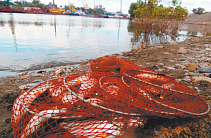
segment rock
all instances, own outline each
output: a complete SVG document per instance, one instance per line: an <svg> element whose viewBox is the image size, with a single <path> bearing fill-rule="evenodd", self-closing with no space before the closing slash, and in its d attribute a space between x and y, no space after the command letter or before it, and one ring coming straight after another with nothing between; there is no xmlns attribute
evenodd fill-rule
<svg viewBox="0 0 211 138"><path fill-rule="evenodd" d="M38 79L38 80L31 81L34 83L40 83L44 82L42 79Z"/></svg>
<svg viewBox="0 0 211 138"><path fill-rule="evenodd" d="M207 73L203 73L204 76L211 78L211 74Z"/></svg>
<svg viewBox="0 0 211 138"><path fill-rule="evenodd" d="M64 68L66 69L66 73L70 73L74 71L74 68L72 67L66 67L68 68Z"/></svg>
<svg viewBox="0 0 211 138"><path fill-rule="evenodd" d="M39 74L46 73L46 71L41 70L37 72Z"/></svg>
<svg viewBox="0 0 211 138"><path fill-rule="evenodd" d="M211 78L210 78L203 76L193 76L192 79L193 82L203 81L207 81L211 83Z"/></svg>
<svg viewBox="0 0 211 138"><path fill-rule="evenodd" d="M175 70L175 68L173 67L169 67L165 66L166 69L171 70Z"/></svg>
<svg viewBox="0 0 211 138"><path fill-rule="evenodd" d="M24 76L28 74L28 72L24 72L24 73L19 74L19 76Z"/></svg>
<svg viewBox="0 0 211 138"><path fill-rule="evenodd" d="M211 45L209 44L204 44L205 47L210 47L211 49Z"/></svg>
<svg viewBox="0 0 211 138"><path fill-rule="evenodd" d="M163 55L169 55L171 53L167 52L163 52Z"/></svg>
<svg viewBox="0 0 211 138"><path fill-rule="evenodd" d="M181 79L188 82L191 81L191 80L190 76L185 76L185 78Z"/></svg>
<svg viewBox="0 0 211 138"><path fill-rule="evenodd" d="M159 46L159 50L160 49L166 48L163 46Z"/></svg>
<svg viewBox="0 0 211 138"><path fill-rule="evenodd" d="M173 45L175 45L178 44L174 41L172 41L168 44Z"/></svg>
<svg viewBox="0 0 211 138"><path fill-rule="evenodd" d="M88 61L86 61L82 63L79 65L84 65L88 64Z"/></svg>
<svg viewBox="0 0 211 138"><path fill-rule="evenodd" d="M178 65L176 66L182 69L185 69L187 67L184 65Z"/></svg>
<svg viewBox="0 0 211 138"><path fill-rule="evenodd" d="M157 68L156 65L153 65L148 68L152 69L156 69Z"/></svg>
<svg viewBox="0 0 211 138"><path fill-rule="evenodd" d="M25 90L28 88L28 85L22 85L18 87L20 88L18 89Z"/></svg>
<svg viewBox="0 0 211 138"><path fill-rule="evenodd" d="M205 50L207 51L211 51L211 48L206 48Z"/></svg>
<svg viewBox="0 0 211 138"><path fill-rule="evenodd" d="M206 66L208 67L204 67L199 70L200 73L211 73L211 66Z"/></svg>
<svg viewBox="0 0 211 138"><path fill-rule="evenodd" d="M41 80L36 80L32 81L32 83L27 84L28 86L28 88L32 88L41 83L44 82L44 81L40 79Z"/></svg>
<svg viewBox="0 0 211 138"><path fill-rule="evenodd" d="M197 73L192 73L191 76L205 76L203 74Z"/></svg>
<svg viewBox="0 0 211 138"><path fill-rule="evenodd" d="M192 44L189 46L201 47L201 45L193 44Z"/></svg>
<svg viewBox="0 0 211 138"><path fill-rule="evenodd" d="M203 63L205 62L201 63L200 63L197 65L201 68L205 67L210 66L210 63L208 62Z"/></svg>
<svg viewBox="0 0 211 138"><path fill-rule="evenodd" d="M187 52L187 51L184 47L180 47L180 48L177 53L180 54L186 54Z"/></svg>
<svg viewBox="0 0 211 138"><path fill-rule="evenodd" d="M158 63L159 66L164 66L164 64L162 63Z"/></svg>
<svg viewBox="0 0 211 138"><path fill-rule="evenodd" d="M197 65L193 64L189 64L188 66L188 70L191 72L197 69Z"/></svg>
<svg viewBox="0 0 211 138"><path fill-rule="evenodd" d="M199 88L197 87L195 87L195 89L199 94L201 92Z"/></svg>
<svg viewBox="0 0 211 138"><path fill-rule="evenodd" d="M159 69L156 71L161 72L163 71L163 69Z"/></svg>
<svg viewBox="0 0 211 138"><path fill-rule="evenodd" d="M58 76L63 73L63 68L61 68L55 71L55 75Z"/></svg>

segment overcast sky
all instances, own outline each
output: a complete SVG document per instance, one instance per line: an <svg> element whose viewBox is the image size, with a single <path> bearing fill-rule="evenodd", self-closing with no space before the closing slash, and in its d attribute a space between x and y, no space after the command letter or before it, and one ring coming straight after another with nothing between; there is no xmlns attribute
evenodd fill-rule
<svg viewBox="0 0 211 138"><path fill-rule="evenodd" d="M95 2L95 5L99 5L99 4L103 5L106 9L107 11L111 12L115 12L120 10L120 4L121 0L84 0L89 6L89 7L93 8ZM211 11L211 0L182 0L182 7L186 7L189 11L190 12L192 12L192 9L195 8L201 7L205 9L207 11ZM134 3L138 1L136 0L122 0L122 9L123 13L127 14L131 3ZM68 0L60 0L54 0L56 5L61 6L68 5ZM77 7L83 7L82 0L73 0L69 0L71 4L72 3ZM161 4L165 5L163 6L168 6L168 3L172 0L162 0ZM49 2L53 2L53 0L39 0L43 3L48 4ZM31 0L26 0L29 1Z"/></svg>

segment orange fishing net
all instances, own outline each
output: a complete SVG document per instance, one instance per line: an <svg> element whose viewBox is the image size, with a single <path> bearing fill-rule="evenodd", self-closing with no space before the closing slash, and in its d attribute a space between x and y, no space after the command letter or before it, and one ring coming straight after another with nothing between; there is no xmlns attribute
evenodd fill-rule
<svg viewBox="0 0 211 138"><path fill-rule="evenodd" d="M110 56L106 56L92 60L90 66L93 72L80 73L74 74L61 78L46 81L23 93L17 98L13 106L12 115L12 119L13 133L14 137L22 138L27 137L45 137L47 138L58 137L115 137L122 136L125 132L125 130L138 127L142 127L144 124L144 117L154 116L167 118L184 117L201 117L209 112L209 107L205 100L196 92L190 88L175 81L172 77L139 67L131 61Z"/></svg>

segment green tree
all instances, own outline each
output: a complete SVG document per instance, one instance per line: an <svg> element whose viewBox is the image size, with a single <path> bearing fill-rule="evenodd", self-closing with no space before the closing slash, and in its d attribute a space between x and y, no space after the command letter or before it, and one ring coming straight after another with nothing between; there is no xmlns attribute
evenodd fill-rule
<svg viewBox="0 0 211 138"><path fill-rule="evenodd" d="M137 10L135 9L139 8L137 7L138 3L131 3L130 8L128 12L130 15L130 17L135 17L134 12L133 14L134 10Z"/></svg>
<svg viewBox="0 0 211 138"><path fill-rule="evenodd" d="M22 3L18 1L15 1L14 4L21 5L22 5Z"/></svg>
<svg viewBox="0 0 211 138"><path fill-rule="evenodd" d="M197 13L197 9L195 8L194 7L192 11L195 15Z"/></svg>
<svg viewBox="0 0 211 138"><path fill-rule="evenodd" d="M38 0L33 0L32 3L35 4L39 4L41 2Z"/></svg>
<svg viewBox="0 0 211 138"><path fill-rule="evenodd" d="M198 9L195 8L191 11L195 14L204 14L202 13L206 10L203 8L199 7Z"/></svg>
<svg viewBox="0 0 211 138"><path fill-rule="evenodd" d="M175 6L173 7L181 5L182 1L181 3L181 0L172 0L171 2L172 6Z"/></svg>
<svg viewBox="0 0 211 138"><path fill-rule="evenodd" d="M171 6L167 7L163 7L163 5L158 6L158 4L162 1L160 0L145 0L145 2L139 1L137 7L137 9L133 11L135 17L152 19L154 18L171 19L183 19L187 16L188 12L188 10L187 9L180 6L181 5L181 1L179 0L173 0L169 3L171 3Z"/></svg>

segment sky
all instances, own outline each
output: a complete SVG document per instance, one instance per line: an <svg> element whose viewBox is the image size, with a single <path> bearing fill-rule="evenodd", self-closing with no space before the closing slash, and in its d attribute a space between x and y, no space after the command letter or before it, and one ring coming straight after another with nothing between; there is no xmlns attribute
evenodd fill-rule
<svg viewBox="0 0 211 138"><path fill-rule="evenodd" d="M120 11L120 4L121 0L69 0L70 2L74 4L74 6L79 7L83 7L82 1L86 1L84 2L87 3L90 8L94 8L94 5L100 5L98 4L104 5L102 6L106 8L106 11L113 12ZM182 0L182 7L186 7L191 14L194 7L195 8L201 7L205 9L205 11L211 11L211 0ZM128 11L131 3L134 3L138 1L136 0L122 0L122 12L126 14L128 14ZM58 0L54 0L56 5L61 6L68 5L68 0ZM161 4L165 6L168 6L171 0L162 0ZM40 3L48 4L49 2L53 2L53 0L39 0L42 2ZM29 1L31 0L26 0Z"/></svg>

